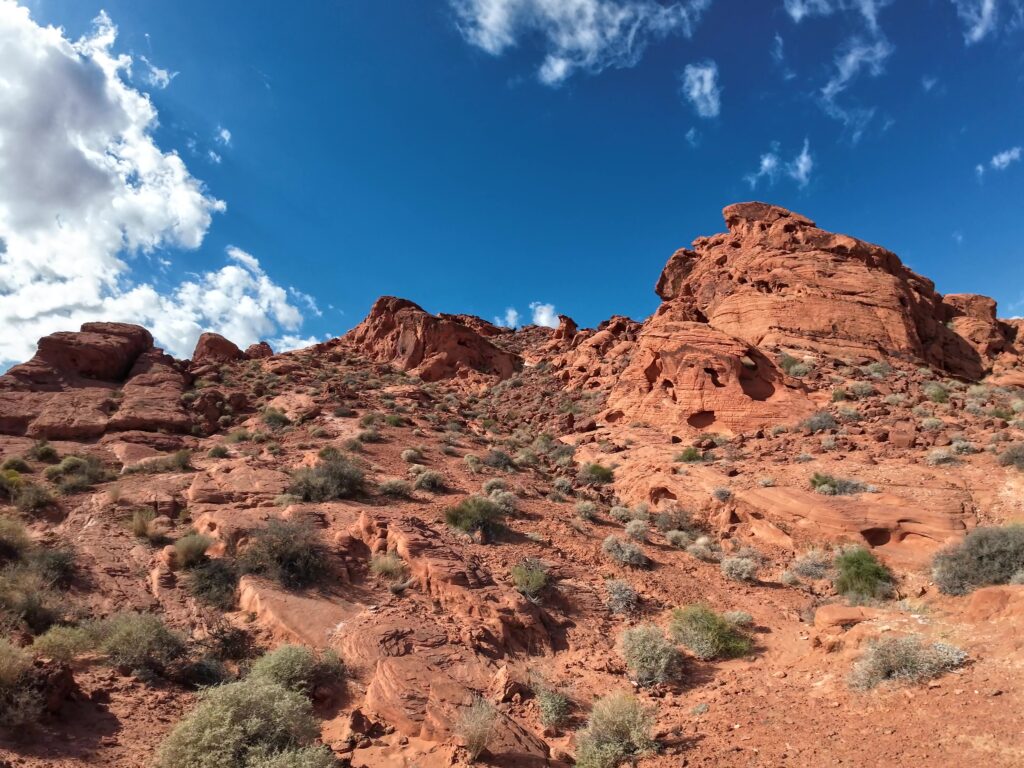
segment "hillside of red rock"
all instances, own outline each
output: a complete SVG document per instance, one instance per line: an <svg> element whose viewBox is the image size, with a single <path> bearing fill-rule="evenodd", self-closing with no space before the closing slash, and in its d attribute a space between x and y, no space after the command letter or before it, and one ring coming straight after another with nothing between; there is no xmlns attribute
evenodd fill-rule
<svg viewBox="0 0 1024 768"><path fill-rule="evenodd" d="M190 360L173 360L138 326L98 322L40 339L35 357L0 376L0 746L0 766L176 766L159 747L220 686L258 673L260 655L289 644L337 654L345 679L308 688L322 762L265 762L260 766L562 766L752 766L1024 764L1024 545L1009 524L1024 521L1024 385L1019 321L998 320L993 300L968 294L944 295L880 246L820 229L808 218L762 202L727 206L725 231L673 253L656 284L661 307L643 322L617 315L589 330L562 316L558 328L503 329L470 315L428 313L411 301L384 296L350 333L306 349L276 355L265 342L243 350L218 334L203 334ZM613 692L628 691L644 723L603 743L594 705ZM991 534L978 581L963 587L937 565ZM687 606L709 607L732 644L709 650L685 620Z"/></svg>

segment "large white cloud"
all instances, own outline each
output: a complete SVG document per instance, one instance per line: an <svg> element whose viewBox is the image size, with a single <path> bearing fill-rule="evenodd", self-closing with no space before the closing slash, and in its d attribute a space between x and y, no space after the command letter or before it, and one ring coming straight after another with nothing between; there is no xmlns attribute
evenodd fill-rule
<svg viewBox="0 0 1024 768"><path fill-rule="evenodd" d="M124 320L147 325L170 352L187 357L201 329L216 329L241 344L301 327L302 315L288 300L287 291L271 281L257 263L229 253L235 263L200 275L164 292L133 278L133 268L160 249L199 248L215 214L227 208L190 174L178 153L161 151L151 136L158 117L150 98L127 85L133 59L113 52L117 29L102 11L91 35L71 42L61 29L36 25L28 11L11 0L0 0L0 364L30 357L39 336L96 319Z"/></svg>
<svg viewBox="0 0 1024 768"><path fill-rule="evenodd" d="M458 18L460 30L469 42L496 56L513 47L524 37L538 35L545 43L547 52L538 72L539 80L548 85L559 85L576 70L598 72L609 67L628 67L637 64L649 40L673 34L691 35L702 14L710 5L711 0L683 0L666 5L652 0L449 0Z"/></svg>

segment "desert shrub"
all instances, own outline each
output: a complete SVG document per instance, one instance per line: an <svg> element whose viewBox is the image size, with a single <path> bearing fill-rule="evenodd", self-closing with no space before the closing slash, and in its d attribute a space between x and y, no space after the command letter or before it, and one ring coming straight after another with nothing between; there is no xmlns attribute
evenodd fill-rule
<svg viewBox="0 0 1024 768"><path fill-rule="evenodd" d="M515 463L511 456L506 452L496 449L490 449L482 460L483 464L491 468L511 471L515 469Z"/></svg>
<svg viewBox="0 0 1024 768"><path fill-rule="evenodd" d="M381 482L378 489L382 495L394 497L407 497L411 495L412 491L412 485L407 481L399 479L390 479Z"/></svg>
<svg viewBox="0 0 1024 768"><path fill-rule="evenodd" d="M36 547L29 553L28 564L32 571L40 576L46 584L56 587L66 587L70 584L76 568L74 553L70 549L42 547Z"/></svg>
<svg viewBox="0 0 1024 768"><path fill-rule="evenodd" d="M97 624L94 629L98 649L104 654L112 665L133 670L146 670L160 673L167 664L181 656L185 651L185 643L179 635L167 628L160 618L152 614L128 612L116 615Z"/></svg>
<svg viewBox="0 0 1024 768"><path fill-rule="evenodd" d="M384 436L375 428L371 427L358 432L355 439L361 444L364 443L379 443L384 442Z"/></svg>
<svg viewBox="0 0 1024 768"><path fill-rule="evenodd" d="M811 366L805 362L801 362L796 358L788 354L784 353L778 357L778 365L786 374L796 377L801 377L807 374L811 370Z"/></svg>
<svg viewBox="0 0 1024 768"><path fill-rule="evenodd" d="M212 538L196 533L191 533L177 539L174 544L175 554L175 561L181 568L189 569L204 561L206 551L213 542Z"/></svg>
<svg viewBox="0 0 1024 768"><path fill-rule="evenodd" d="M214 446L208 451L207 456L214 459L224 458L229 455L229 451L226 445L220 444Z"/></svg>
<svg viewBox="0 0 1024 768"><path fill-rule="evenodd" d="M268 427L274 429L278 429L291 424L290 420L282 410L269 406L263 409L261 417L262 422Z"/></svg>
<svg viewBox="0 0 1024 768"><path fill-rule="evenodd" d="M790 567L794 573L804 578L815 580L825 578L832 571L833 559L827 552L816 548L807 551L795 558Z"/></svg>
<svg viewBox="0 0 1024 768"><path fill-rule="evenodd" d="M491 532L500 526L502 515L500 507L489 499L478 496L470 496L445 511L445 519L447 524L466 533L471 533L476 531Z"/></svg>
<svg viewBox="0 0 1024 768"><path fill-rule="evenodd" d="M578 472L577 479L581 484L593 486L603 485L611 482L614 478L614 474L613 470L598 463L587 463L582 466Z"/></svg>
<svg viewBox="0 0 1024 768"><path fill-rule="evenodd" d="M422 453L418 450L414 448L410 448L402 451L400 455L402 460L408 463L419 463L422 459Z"/></svg>
<svg viewBox="0 0 1024 768"><path fill-rule="evenodd" d="M864 547L851 547L844 550L835 558L834 565L837 573L834 583L835 588L840 594L856 599L880 598L890 594L892 582L891 573Z"/></svg>
<svg viewBox="0 0 1024 768"><path fill-rule="evenodd" d="M926 458L926 463L931 466L938 466L949 465L958 463L958 459L951 451L942 449L935 449L930 451Z"/></svg>
<svg viewBox="0 0 1024 768"><path fill-rule="evenodd" d="M327 746L310 746L274 752L265 752L252 756L246 761L245 768L336 768L338 762L333 753Z"/></svg>
<svg viewBox="0 0 1024 768"><path fill-rule="evenodd" d="M498 505L504 515L512 515L517 511L518 505L518 499L514 492L498 490L491 493L488 498L494 503Z"/></svg>
<svg viewBox="0 0 1024 768"><path fill-rule="evenodd" d="M266 679L252 678L241 681L209 688L200 693L198 705L172 731L159 749L157 761L158 768L250 768L276 765L269 760L280 761L292 753L306 751L319 734L319 727L312 714L311 704L305 696ZM278 766L288 766L288 762L277 762ZM305 768L318 765L308 762ZM320 765L331 765L325 761Z"/></svg>
<svg viewBox="0 0 1024 768"><path fill-rule="evenodd" d="M94 645L94 639L91 633L85 627L67 626L60 625L52 627L43 634L35 638L31 650L36 655L64 662L69 662L77 656L92 649Z"/></svg>
<svg viewBox="0 0 1024 768"><path fill-rule="evenodd" d="M32 545L29 535L23 524L12 518L0 517L0 564L20 560L27 555Z"/></svg>
<svg viewBox="0 0 1024 768"><path fill-rule="evenodd" d="M688 529L691 524L690 514L687 511L676 506L670 506L656 512L653 516L652 520L656 529L663 533L672 530L681 530Z"/></svg>
<svg viewBox="0 0 1024 768"><path fill-rule="evenodd" d="M694 446L690 446L675 455L674 460L678 462L687 463L695 463L705 461L705 454L698 448Z"/></svg>
<svg viewBox="0 0 1024 768"><path fill-rule="evenodd" d="M529 598L536 599L547 585L548 581L548 568L543 562L535 558L526 558L511 569L510 573L513 584L518 591Z"/></svg>
<svg viewBox="0 0 1024 768"><path fill-rule="evenodd" d="M555 491L567 495L572 495L573 491L573 487L572 483L569 479L562 477L554 479L552 486Z"/></svg>
<svg viewBox="0 0 1024 768"><path fill-rule="evenodd" d="M620 579L610 579L605 582L605 588L607 594L605 604L612 613L623 614L628 614L636 611L639 605L639 597L636 591L627 581Z"/></svg>
<svg viewBox="0 0 1024 768"><path fill-rule="evenodd" d="M351 408L343 405L339 405L333 409L332 413L335 417L348 418L355 416L355 411Z"/></svg>
<svg viewBox="0 0 1024 768"><path fill-rule="evenodd" d="M319 686L335 686L345 678L344 664L334 651L326 651L319 658L310 648L299 645L284 645L263 655L253 663L248 676L249 680L262 680L276 684L288 690L308 696Z"/></svg>
<svg viewBox="0 0 1024 768"><path fill-rule="evenodd" d="M625 526L625 532L628 537L639 542L646 542L648 535L648 528L647 523L641 520L630 520Z"/></svg>
<svg viewBox="0 0 1024 768"><path fill-rule="evenodd" d="M754 620L752 615L745 611L733 610L722 613L722 618L731 624L737 627L747 627L752 625Z"/></svg>
<svg viewBox="0 0 1024 768"><path fill-rule="evenodd" d="M686 547L687 553L700 560L707 562L715 562L721 560L721 554L718 545L706 536L700 536L691 544Z"/></svg>
<svg viewBox="0 0 1024 768"><path fill-rule="evenodd" d="M711 492L714 499L720 502L727 502L732 498L733 494L729 488L723 487L717 487Z"/></svg>
<svg viewBox="0 0 1024 768"><path fill-rule="evenodd" d="M498 717L498 713L494 706L482 698L477 697L472 704L461 712L455 723L454 731L466 748L471 760L475 760L484 752L491 737Z"/></svg>
<svg viewBox="0 0 1024 768"><path fill-rule="evenodd" d="M238 578L237 568L230 562L222 558L207 559L192 567L188 575L186 585L189 593L202 602L224 610L231 610L235 607Z"/></svg>
<svg viewBox="0 0 1024 768"><path fill-rule="evenodd" d="M902 681L916 683L931 679L964 664L968 655L959 648L943 643L925 643L917 636L878 638L870 643L865 651L854 665L850 677L851 688L867 690L887 681Z"/></svg>
<svg viewBox="0 0 1024 768"><path fill-rule="evenodd" d="M505 480L500 478L491 478L482 483L482 490L484 494L489 495L497 491L502 491L507 490L507 484Z"/></svg>
<svg viewBox="0 0 1024 768"><path fill-rule="evenodd" d="M55 462L59 459L59 455L56 449L46 440L37 440L29 449L27 453L29 457L35 460L45 462Z"/></svg>
<svg viewBox="0 0 1024 768"><path fill-rule="evenodd" d="M665 533L666 540L672 547L683 548L689 545L693 540L691 536L687 531L679 530L670 530Z"/></svg>
<svg viewBox="0 0 1024 768"><path fill-rule="evenodd" d="M588 501L579 501L575 506L576 515L583 520L591 521L595 519L597 514L597 506L594 502Z"/></svg>
<svg viewBox="0 0 1024 768"><path fill-rule="evenodd" d="M868 375L877 379L883 379L890 375L892 371L892 367L887 363L883 361L876 361L865 366L862 370Z"/></svg>
<svg viewBox="0 0 1024 768"><path fill-rule="evenodd" d="M755 581L760 567L758 560L752 557L740 556L724 557L720 564L721 572L728 578L738 581Z"/></svg>
<svg viewBox="0 0 1024 768"><path fill-rule="evenodd" d="M751 649L751 640L733 624L704 605L693 605L682 609L675 609L672 613L669 629L671 637L688 648L700 659L730 658L746 655Z"/></svg>
<svg viewBox="0 0 1024 768"><path fill-rule="evenodd" d="M619 650L627 667L639 685L646 686L678 679L682 675L683 662L682 657L675 645L667 640L662 629L654 624L647 624L624 630L619 637Z"/></svg>
<svg viewBox="0 0 1024 768"><path fill-rule="evenodd" d="M940 590L948 594L963 595L983 586L1009 583L1015 574L1024 568L1024 525L1013 525L1005 527L981 527L969 532L962 541L938 553L933 560L933 577Z"/></svg>
<svg viewBox="0 0 1024 768"><path fill-rule="evenodd" d="M848 399L849 395L848 391L844 388L840 387L833 388L831 395L831 402L840 402L844 401Z"/></svg>
<svg viewBox="0 0 1024 768"><path fill-rule="evenodd" d="M232 444L249 441L252 437L251 433L245 429L241 429L230 433L225 437L225 442Z"/></svg>
<svg viewBox="0 0 1024 768"><path fill-rule="evenodd" d="M1024 443L1016 443L1006 447L999 455L998 459L1000 466L1012 466L1020 470L1024 471Z"/></svg>
<svg viewBox="0 0 1024 768"><path fill-rule="evenodd" d="M969 441L962 439L954 439L950 447L951 451L956 455L967 455L979 452L979 449L975 448Z"/></svg>
<svg viewBox="0 0 1024 768"><path fill-rule="evenodd" d="M301 469L294 473L288 492L306 501L318 502L352 497L362 490L364 481L363 471L341 456L327 461L322 461L312 468Z"/></svg>
<svg viewBox="0 0 1024 768"><path fill-rule="evenodd" d="M926 431L936 431L942 428L944 424L943 420L935 417L931 417L925 418L921 421L921 427Z"/></svg>
<svg viewBox="0 0 1024 768"><path fill-rule="evenodd" d="M481 472L483 464L479 457L473 454L465 454L463 459L466 464L468 469L475 474Z"/></svg>
<svg viewBox="0 0 1024 768"><path fill-rule="evenodd" d="M249 542L238 559L240 572L263 575L273 579L290 589L298 589L310 586L324 578L329 570L328 554L318 533L309 525L289 521L271 520L266 527L254 530L251 534Z"/></svg>
<svg viewBox="0 0 1024 768"><path fill-rule="evenodd" d="M36 512L46 508L53 503L53 497L46 489L33 483L27 483L22 484L14 496L15 507L22 513ZM69 483L63 487L70 493L74 485Z"/></svg>
<svg viewBox="0 0 1024 768"><path fill-rule="evenodd" d="M134 510L132 514L131 527L132 532L136 537L143 538L151 538L151 524L156 516L155 512L152 508L146 507L142 507Z"/></svg>
<svg viewBox="0 0 1024 768"><path fill-rule="evenodd" d="M388 414L383 418L386 425L393 427L398 427L402 426L406 423L406 419L402 416L398 414Z"/></svg>
<svg viewBox="0 0 1024 768"><path fill-rule="evenodd" d="M11 727L23 726L33 722L41 715L44 705L43 697L33 684L31 659L28 653L10 643L7 639L0 637L0 725Z"/></svg>
<svg viewBox="0 0 1024 768"><path fill-rule="evenodd" d="M0 470L13 471L19 473L31 473L31 468L23 458L15 456L13 457L9 457L0 464Z"/></svg>
<svg viewBox="0 0 1024 768"><path fill-rule="evenodd" d="M53 481L61 493L68 494L80 492L89 488L93 485L106 479L106 474L100 461L94 457L66 456L58 464L47 467L44 474L47 479Z"/></svg>
<svg viewBox="0 0 1024 768"><path fill-rule="evenodd" d="M937 382L928 382L923 388L923 393L928 400L937 403L944 403L948 402L949 397L947 389Z"/></svg>
<svg viewBox="0 0 1024 768"><path fill-rule="evenodd" d="M446 489L446 482L444 476L439 472L432 470L428 470L418 474L414 482L415 488L431 491L440 491Z"/></svg>
<svg viewBox="0 0 1024 768"><path fill-rule="evenodd" d="M403 577L407 567L405 562L395 553L391 553L381 554L379 553L372 556L370 563L370 571L375 575L382 578L393 581L397 581Z"/></svg>
<svg viewBox="0 0 1024 768"><path fill-rule="evenodd" d="M873 385L867 382L858 381L851 384L849 388L850 394L859 399L871 396L876 393Z"/></svg>
<svg viewBox="0 0 1024 768"><path fill-rule="evenodd" d="M640 567L647 566L648 559L640 547L630 542L625 541L614 535L610 535L603 541L602 548L606 554L622 564Z"/></svg>
<svg viewBox="0 0 1024 768"><path fill-rule="evenodd" d="M818 411L800 423L802 427L808 430L813 434L823 431L836 428L838 426L836 421L832 414L826 411Z"/></svg>
<svg viewBox="0 0 1024 768"><path fill-rule="evenodd" d="M645 521L649 520L649 507L642 503L632 508L621 505L613 506L609 511L609 516L618 521L624 524L634 520Z"/></svg>
<svg viewBox="0 0 1024 768"><path fill-rule="evenodd" d="M534 691L537 702L541 724L546 728L559 728L567 722L571 707L571 703L568 697L560 692L544 686L536 686Z"/></svg>
<svg viewBox="0 0 1024 768"><path fill-rule="evenodd" d="M624 761L631 760L654 749L656 744L650 733L654 725L654 711L644 707L636 697L625 691L617 691L595 701L586 727L577 734L576 768L614 768Z"/></svg>
<svg viewBox="0 0 1024 768"><path fill-rule="evenodd" d="M864 492L868 490L868 486L860 481L834 477L830 475L815 472L809 480L810 487L818 493L825 495L850 495Z"/></svg>

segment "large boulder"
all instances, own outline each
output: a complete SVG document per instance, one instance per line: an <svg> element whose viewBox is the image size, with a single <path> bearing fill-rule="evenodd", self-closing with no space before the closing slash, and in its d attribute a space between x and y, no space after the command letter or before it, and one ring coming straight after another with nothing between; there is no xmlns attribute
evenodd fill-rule
<svg viewBox="0 0 1024 768"><path fill-rule="evenodd" d="M200 335L192 355L191 361L194 366L213 363L222 363L231 362L242 359L245 355L233 342L216 333L207 332Z"/></svg>

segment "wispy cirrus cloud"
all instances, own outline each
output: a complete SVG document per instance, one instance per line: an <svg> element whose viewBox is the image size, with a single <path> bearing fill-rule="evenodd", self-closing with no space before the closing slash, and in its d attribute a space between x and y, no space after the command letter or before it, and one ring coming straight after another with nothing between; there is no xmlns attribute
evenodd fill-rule
<svg viewBox="0 0 1024 768"><path fill-rule="evenodd" d="M721 88L718 83L718 66L712 59L703 62L687 65L681 76L681 90L683 95L693 106L700 117L709 118L717 117L720 113L721 107Z"/></svg>
<svg viewBox="0 0 1024 768"><path fill-rule="evenodd" d="M794 180L799 188L804 188L810 183L814 167L814 161L810 151L810 145L809 140L805 138L800 152L788 162L782 159L779 142L772 142L769 151L760 156L758 170L747 175L743 178L750 186L753 191L762 182L772 187L781 176L786 176Z"/></svg>

